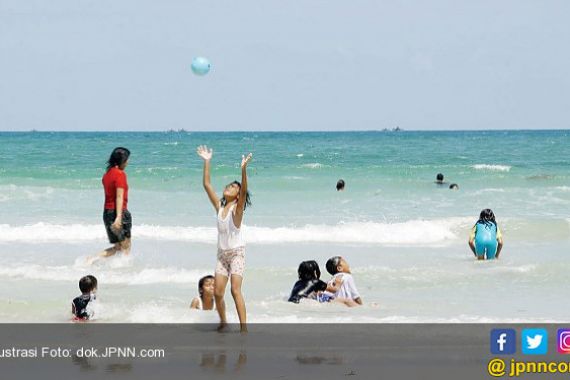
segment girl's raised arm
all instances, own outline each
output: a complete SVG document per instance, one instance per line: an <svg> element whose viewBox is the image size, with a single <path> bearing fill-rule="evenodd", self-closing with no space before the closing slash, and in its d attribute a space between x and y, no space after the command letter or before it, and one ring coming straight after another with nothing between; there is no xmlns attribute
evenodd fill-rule
<svg viewBox="0 0 570 380"><path fill-rule="evenodd" d="M212 204L216 210L216 213L219 209L220 205L220 201L215 192L211 184L210 179L210 161L213 155L213 150L206 147L208 146L199 146L197 149L197 154L204 160L203 181L203 185L206 192Z"/></svg>
<svg viewBox="0 0 570 380"><path fill-rule="evenodd" d="M235 214L233 218L234 224L237 228L241 227L245 205L247 198L247 166L250 161L252 157L252 153L248 153L247 157L242 155L242 161L241 165L242 175L240 193L237 205Z"/></svg>

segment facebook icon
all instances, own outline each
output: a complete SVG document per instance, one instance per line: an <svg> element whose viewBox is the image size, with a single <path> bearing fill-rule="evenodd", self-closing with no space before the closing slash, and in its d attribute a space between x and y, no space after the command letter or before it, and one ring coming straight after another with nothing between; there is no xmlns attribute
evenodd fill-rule
<svg viewBox="0 0 570 380"><path fill-rule="evenodd" d="M490 341L491 353L497 355L510 355L516 353L516 334L515 330L511 329L492 329L490 336Z"/></svg>

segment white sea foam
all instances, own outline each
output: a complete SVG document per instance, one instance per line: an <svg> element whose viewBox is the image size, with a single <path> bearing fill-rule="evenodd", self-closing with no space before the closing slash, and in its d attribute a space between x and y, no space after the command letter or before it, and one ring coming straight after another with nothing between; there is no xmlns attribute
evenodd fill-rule
<svg viewBox="0 0 570 380"><path fill-rule="evenodd" d="M173 307L173 305L163 304L156 302L147 302L133 307L127 317L127 321L133 323L209 323L216 324L219 320L218 314L214 311L210 312L205 312L198 310L193 310L188 307L181 308L180 305L175 305L179 307ZM231 324L237 322L230 313L228 320Z"/></svg>
<svg viewBox="0 0 570 380"><path fill-rule="evenodd" d="M392 223L357 222L334 225L307 225L301 228L290 228L286 227L274 228L258 227L248 228L246 237L248 241L260 243L305 242L359 243L378 244L402 244L417 245L438 243L457 238L452 231L452 222L440 221L433 221L415 220L401 223Z"/></svg>
<svg viewBox="0 0 570 380"><path fill-rule="evenodd" d="M39 201L51 198L56 194L54 188L47 186L48 187L34 186L18 186L14 184L6 184L4 185L0 185L0 193L3 193L0 196L0 202L5 202L10 200L21 199L33 201Z"/></svg>
<svg viewBox="0 0 570 380"><path fill-rule="evenodd" d="M161 284L196 284L203 274L210 271L206 269L200 269L188 270L170 267L163 268L146 268L138 270L119 271L115 268L106 269L98 269L97 274L97 278L101 283L110 284L135 285ZM50 281L57 281L70 282L74 283L85 274L85 269L77 266L55 266L33 265L23 265L19 266L6 266L0 267L0 277L4 277L18 279L24 279Z"/></svg>
<svg viewBox="0 0 570 380"><path fill-rule="evenodd" d="M486 188L474 192L473 195L480 195L486 193L505 193L506 191L505 189L499 188Z"/></svg>
<svg viewBox="0 0 570 380"><path fill-rule="evenodd" d="M537 267L536 265L528 264L527 265L513 266L501 266L491 267L490 269L491 271L507 273L530 273L535 271Z"/></svg>
<svg viewBox="0 0 570 380"><path fill-rule="evenodd" d="M491 171L508 172L511 170L512 166L504 165L497 165L481 164L477 164L472 166L474 169L479 170Z"/></svg>
<svg viewBox="0 0 570 380"><path fill-rule="evenodd" d="M310 309L314 312L309 315L290 314L280 315L258 312L248 316L249 323L278 323L282 324L311 323L319 324L326 323L528 323L532 322L539 323L545 323L556 322L553 318L528 318L494 317L462 314L443 317L425 316L387 315L385 311L378 314L378 310L373 314L363 314L361 308L356 312L341 305L327 304L320 304L316 304L309 307L305 305L292 305L297 309ZM133 308L126 318L126 322L139 323L218 323L217 313L174 308L170 305L162 305L154 303L146 303ZM237 317L230 312L227 319L231 323L238 323ZM117 315L123 321L125 317L123 309L123 315ZM120 307L117 307L117 314L119 314Z"/></svg>
<svg viewBox="0 0 570 380"><path fill-rule="evenodd" d="M281 227L273 228L267 227L243 226L246 241L250 243L271 244L310 242L349 243L411 245L421 245L442 243L456 238L454 231L465 222L460 218L452 218L444 220L415 220L397 223L355 222L332 225L306 225L302 227ZM104 229L99 225L85 225L81 224L59 225L44 223L38 223L32 225L20 226L0 225L0 242L20 242L35 243L58 242L73 242L105 239ZM215 227L154 226L148 225L138 225L133 228L133 234L139 239L150 239L170 241L181 241L197 243L216 243L217 233Z"/></svg>
<svg viewBox="0 0 570 380"><path fill-rule="evenodd" d="M320 169L324 167L324 165L320 163L316 162L318 163L309 163L301 165L303 168L316 169Z"/></svg>

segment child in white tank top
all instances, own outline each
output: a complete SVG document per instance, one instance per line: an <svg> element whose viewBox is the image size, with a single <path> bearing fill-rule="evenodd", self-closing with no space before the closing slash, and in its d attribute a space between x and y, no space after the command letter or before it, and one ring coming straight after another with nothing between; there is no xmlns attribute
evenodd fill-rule
<svg viewBox="0 0 570 380"><path fill-rule="evenodd" d="M204 310L215 310L214 289L214 276L208 275L201 278L198 284L199 296L193 299L190 307L193 309Z"/></svg>
<svg viewBox="0 0 570 380"><path fill-rule="evenodd" d="M242 156L241 169L241 182L235 181L227 185L224 189L223 196L219 199L210 183L210 161L214 152L205 146L199 146L196 152L204 161L203 185L209 199L217 213L218 242L217 247L217 262L215 274L215 288L214 293L217 311L220 317L220 330L227 324L226 319L224 295L228 280L231 281L232 296L236 306L242 332L247 332L245 302L241 290L245 265L245 243L242 236L241 230L244 212L245 208L251 205L249 193L247 187L247 166L252 156L251 152L247 157Z"/></svg>

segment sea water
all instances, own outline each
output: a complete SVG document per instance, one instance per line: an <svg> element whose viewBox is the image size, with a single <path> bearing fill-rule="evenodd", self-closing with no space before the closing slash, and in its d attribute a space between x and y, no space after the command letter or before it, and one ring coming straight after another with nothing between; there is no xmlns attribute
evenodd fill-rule
<svg viewBox="0 0 570 380"><path fill-rule="evenodd" d="M78 279L89 273L99 278L97 315L100 322L215 322L216 314L189 310L190 300L198 294L197 283L201 276L213 273L216 260L215 212L202 188L202 161L195 153L198 144L213 147L212 183L219 193L226 183L240 179L240 156L252 151L254 158L248 170L253 206L245 211L246 267L243 289L250 322L417 322L567 321L570 309L565 300L570 270L570 173L568 169L570 135L568 131L492 131L417 132L193 133L183 131L123 133L0 133L0 322L69 322L72 298L78 295ZM126 146L132 153L127 171L129 186L129 208L133 216L133 249L130 257L115 257L92 266L85 265L85 258L109 246L102 222L103 192L101 180L110 151L117 146ZM307 301L297 305L286 302L301 260L318 260L324 279L331 278L323 267L328 257L341 255L348 261L365 305L356 309ZM492 208L504 235L505 245L499 261L477 263L467 244L470 230L483 208ZM228 289L226 298L230 321L238 321ZM445 174L446 187L433 184L438 172ZM346 183L345 191L336 192L335 184L341 177ZM460 190L449 190L449 183L457 183Z"/></svg>

